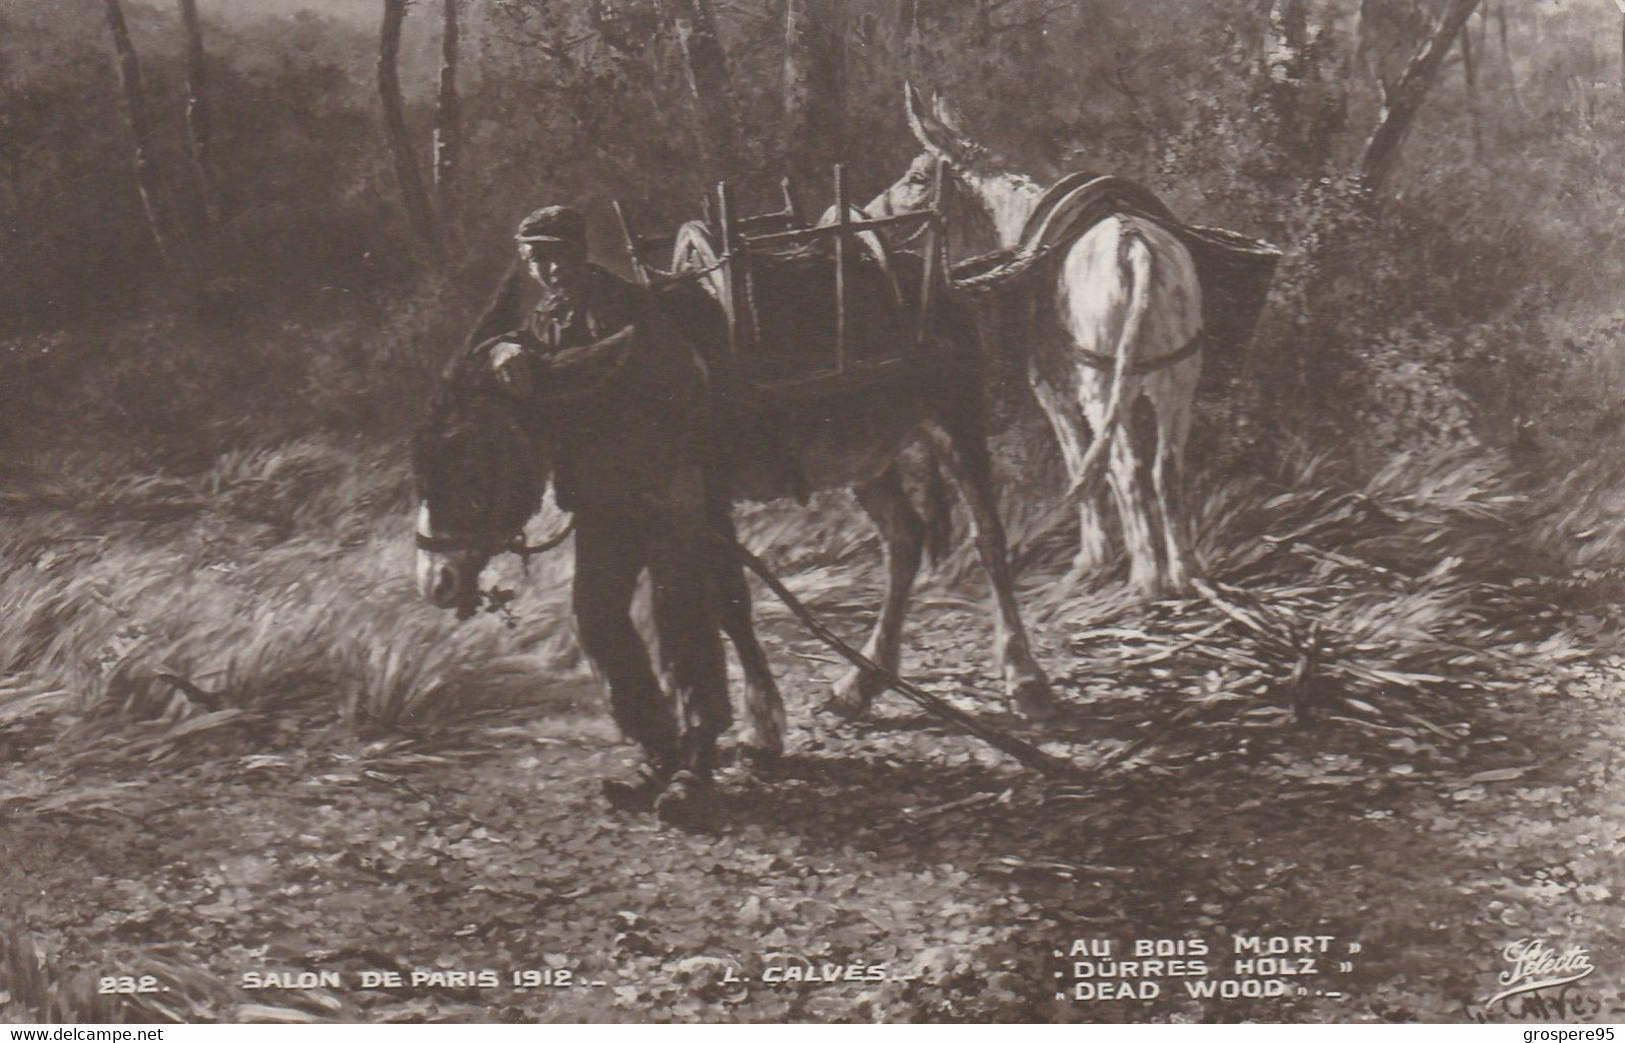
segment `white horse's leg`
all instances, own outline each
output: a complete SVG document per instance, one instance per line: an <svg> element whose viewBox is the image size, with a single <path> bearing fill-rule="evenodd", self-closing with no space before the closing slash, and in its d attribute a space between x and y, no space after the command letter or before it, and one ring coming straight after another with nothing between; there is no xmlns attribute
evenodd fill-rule
<svg viewBox="0 0 1625 1043"><path fill-rule="evenodd" d="M1161 520L1167 564L1162 593L1184 597L1192 592L1193 557L1183 494L1183 444L1172 440L1169 432L1159 419L1157 448L1152 470L1153 485Z"/></svg>
<svg viewBox="0 0 1625 1043"><path fill-rule="evenodd" d="M1103 489L1081 500L1078 506L1079 518L1079 545L1073 561L1073 571L1075 575L1082 576L1109 565L1111 561L1111 544L1105 517L1108 501Z"/></svg>
<svg viewBox="0 0 1625 1043"><path fill-rule="evenodd" d="M1116 504L1126 552L1129 560L1129 586L1141 594L1154 596L1161 591L1162 567L1150 515L1150 506L1140 471L1139 455L1133 441L1131 427L1125 424L1125 429L1118 433L1110 448L1109 482Z"/></svg>
<svg viewBox="0 0 1625 1043"><path fill-rule="evenodd" d="M1147 388L1156 414L1157 443L1152 472L1153 484L1161 517L1167 563L1165 593L1183 596L1192 590L1192 578L1200 572L1192 546L1189 516L1185 499L1185 451L1193 418L1192 403L1200 373L1200 361L1187 361L1149 379Z"/></svg>
<svg viewBox="0 0 1625 1043"><path fill-rule="evenodd" d="M1094 388L1086 392L1062 390L1035 376L1032 383L1035 394L1056 436L1071 485L1080 479L1083 459L1093 436L1084 405L1097 392ZM1111 562L1111 544L1105 523L1106 497L1102 490L1079 503L1080 544L1074 558L1071 579L1077 581Z"/></svg>

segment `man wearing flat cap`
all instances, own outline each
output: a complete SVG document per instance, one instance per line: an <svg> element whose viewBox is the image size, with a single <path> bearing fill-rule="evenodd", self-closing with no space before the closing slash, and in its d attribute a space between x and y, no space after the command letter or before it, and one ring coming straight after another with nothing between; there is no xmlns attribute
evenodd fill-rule
<svg viewBox="0 0 1625 1043"><path fill-rule="evenodd" d="M515 235L519 255L471 338L472 345L493 342L490 358L500 380L520 382L535 358L631 336L648 309L641 289L589 262L586 223L581 211L557 204L534 211L521 222ZM648 686L632 683L619 694L612 683L611 711L622 731L645 749L646 763L629 777L604 779L603 792L612 804L626 810L648 810L679 773L677 723L650 673ZM563 510L576 511L580 468L592 466L567 445L559 447L552 466L555 501ZM526 315L521 310L526 272L542 288L541 298ZM578 598L583 577L579 531L576 584ZM629 664L599 664L601 668L625 670ZM639 671L632 663L632 674L647 674L647 665Z"/></svg>
<svg viewBox="0 0 1625 1043"><path fill-rule="evenodd" d="M515 235L521 267L542 287L542 298L516 330L510 309L493 307L476 334L477 340L518 332L523 347L549 353L593 343L609 337L635 323L640 303L638 289L588 261L587 225L581 212L569 206L554 205L535 210L521 222ZM512 294L510 307L517 305L517 292Z"/></svg>

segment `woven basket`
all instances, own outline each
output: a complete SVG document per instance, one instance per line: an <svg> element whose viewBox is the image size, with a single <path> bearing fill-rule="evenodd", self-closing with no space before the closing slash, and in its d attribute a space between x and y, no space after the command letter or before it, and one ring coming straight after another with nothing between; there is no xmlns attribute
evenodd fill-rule
<svg viewBox="0 0 1625 1043"><path fill-rule="evenodd" d="M1176 230L1191 254L1203 292L1203 319L1211 349L1215 354L1241 356L1252 339L1266 303L1270 285L1283 252L1271 244L1223 229L1197 226L1180 226Z"/></svg>

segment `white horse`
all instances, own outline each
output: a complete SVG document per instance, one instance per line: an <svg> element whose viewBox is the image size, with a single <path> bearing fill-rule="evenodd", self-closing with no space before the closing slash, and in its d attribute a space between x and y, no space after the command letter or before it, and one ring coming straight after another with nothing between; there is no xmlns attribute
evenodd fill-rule
<svg viewBox="0 0 1625 1043"><path fill-rule="evenodd" d="M1055 282L1037 295L1036 337L1025 358L1032 387L1057 436L1080 506L1080 547L1074 563L1078 574L1102 564L1110 549L1101 520L1100 476L1108 480L1130 562L1130 585L1147 596L1187 593L1196 569L1182 496L1183 459L1202 362L1195 339L1202 331L1202 293L1195 268L1186 247L1164 226L1140 216L1117 214L1100 221L1050 260ZM1012 172L960 129L958 116L938 97L929 112L914 87L907 87L907 111L911 128L925 149L902 178L864 208L874 218L921 207L929 199L938 162L946 166L945 186L962 192L988 215L1002 248L1016 248L1045 190L1029 177ZM1157 421L1150 497L1144 487L1130 421L1140 400L1147 401Z"/></svg>

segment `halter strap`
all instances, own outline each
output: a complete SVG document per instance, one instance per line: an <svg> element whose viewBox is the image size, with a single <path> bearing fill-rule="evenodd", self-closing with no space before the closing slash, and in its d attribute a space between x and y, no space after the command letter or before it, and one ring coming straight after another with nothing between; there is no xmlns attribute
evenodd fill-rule
<svg viewBox="0 0 1625 1043"><path fill-rule="evenodd" d="M526 543L522 531L505 542L499 538L491 540L469 539L427 535L420 532L415 534L416 545L419 549L432 553L452 553L462 551L485 551L494 555L512 553L527 561L530 557L553 550L563 543L574 531L574 522L572 519L561 531L538 544L532 545Z"/></svg>

